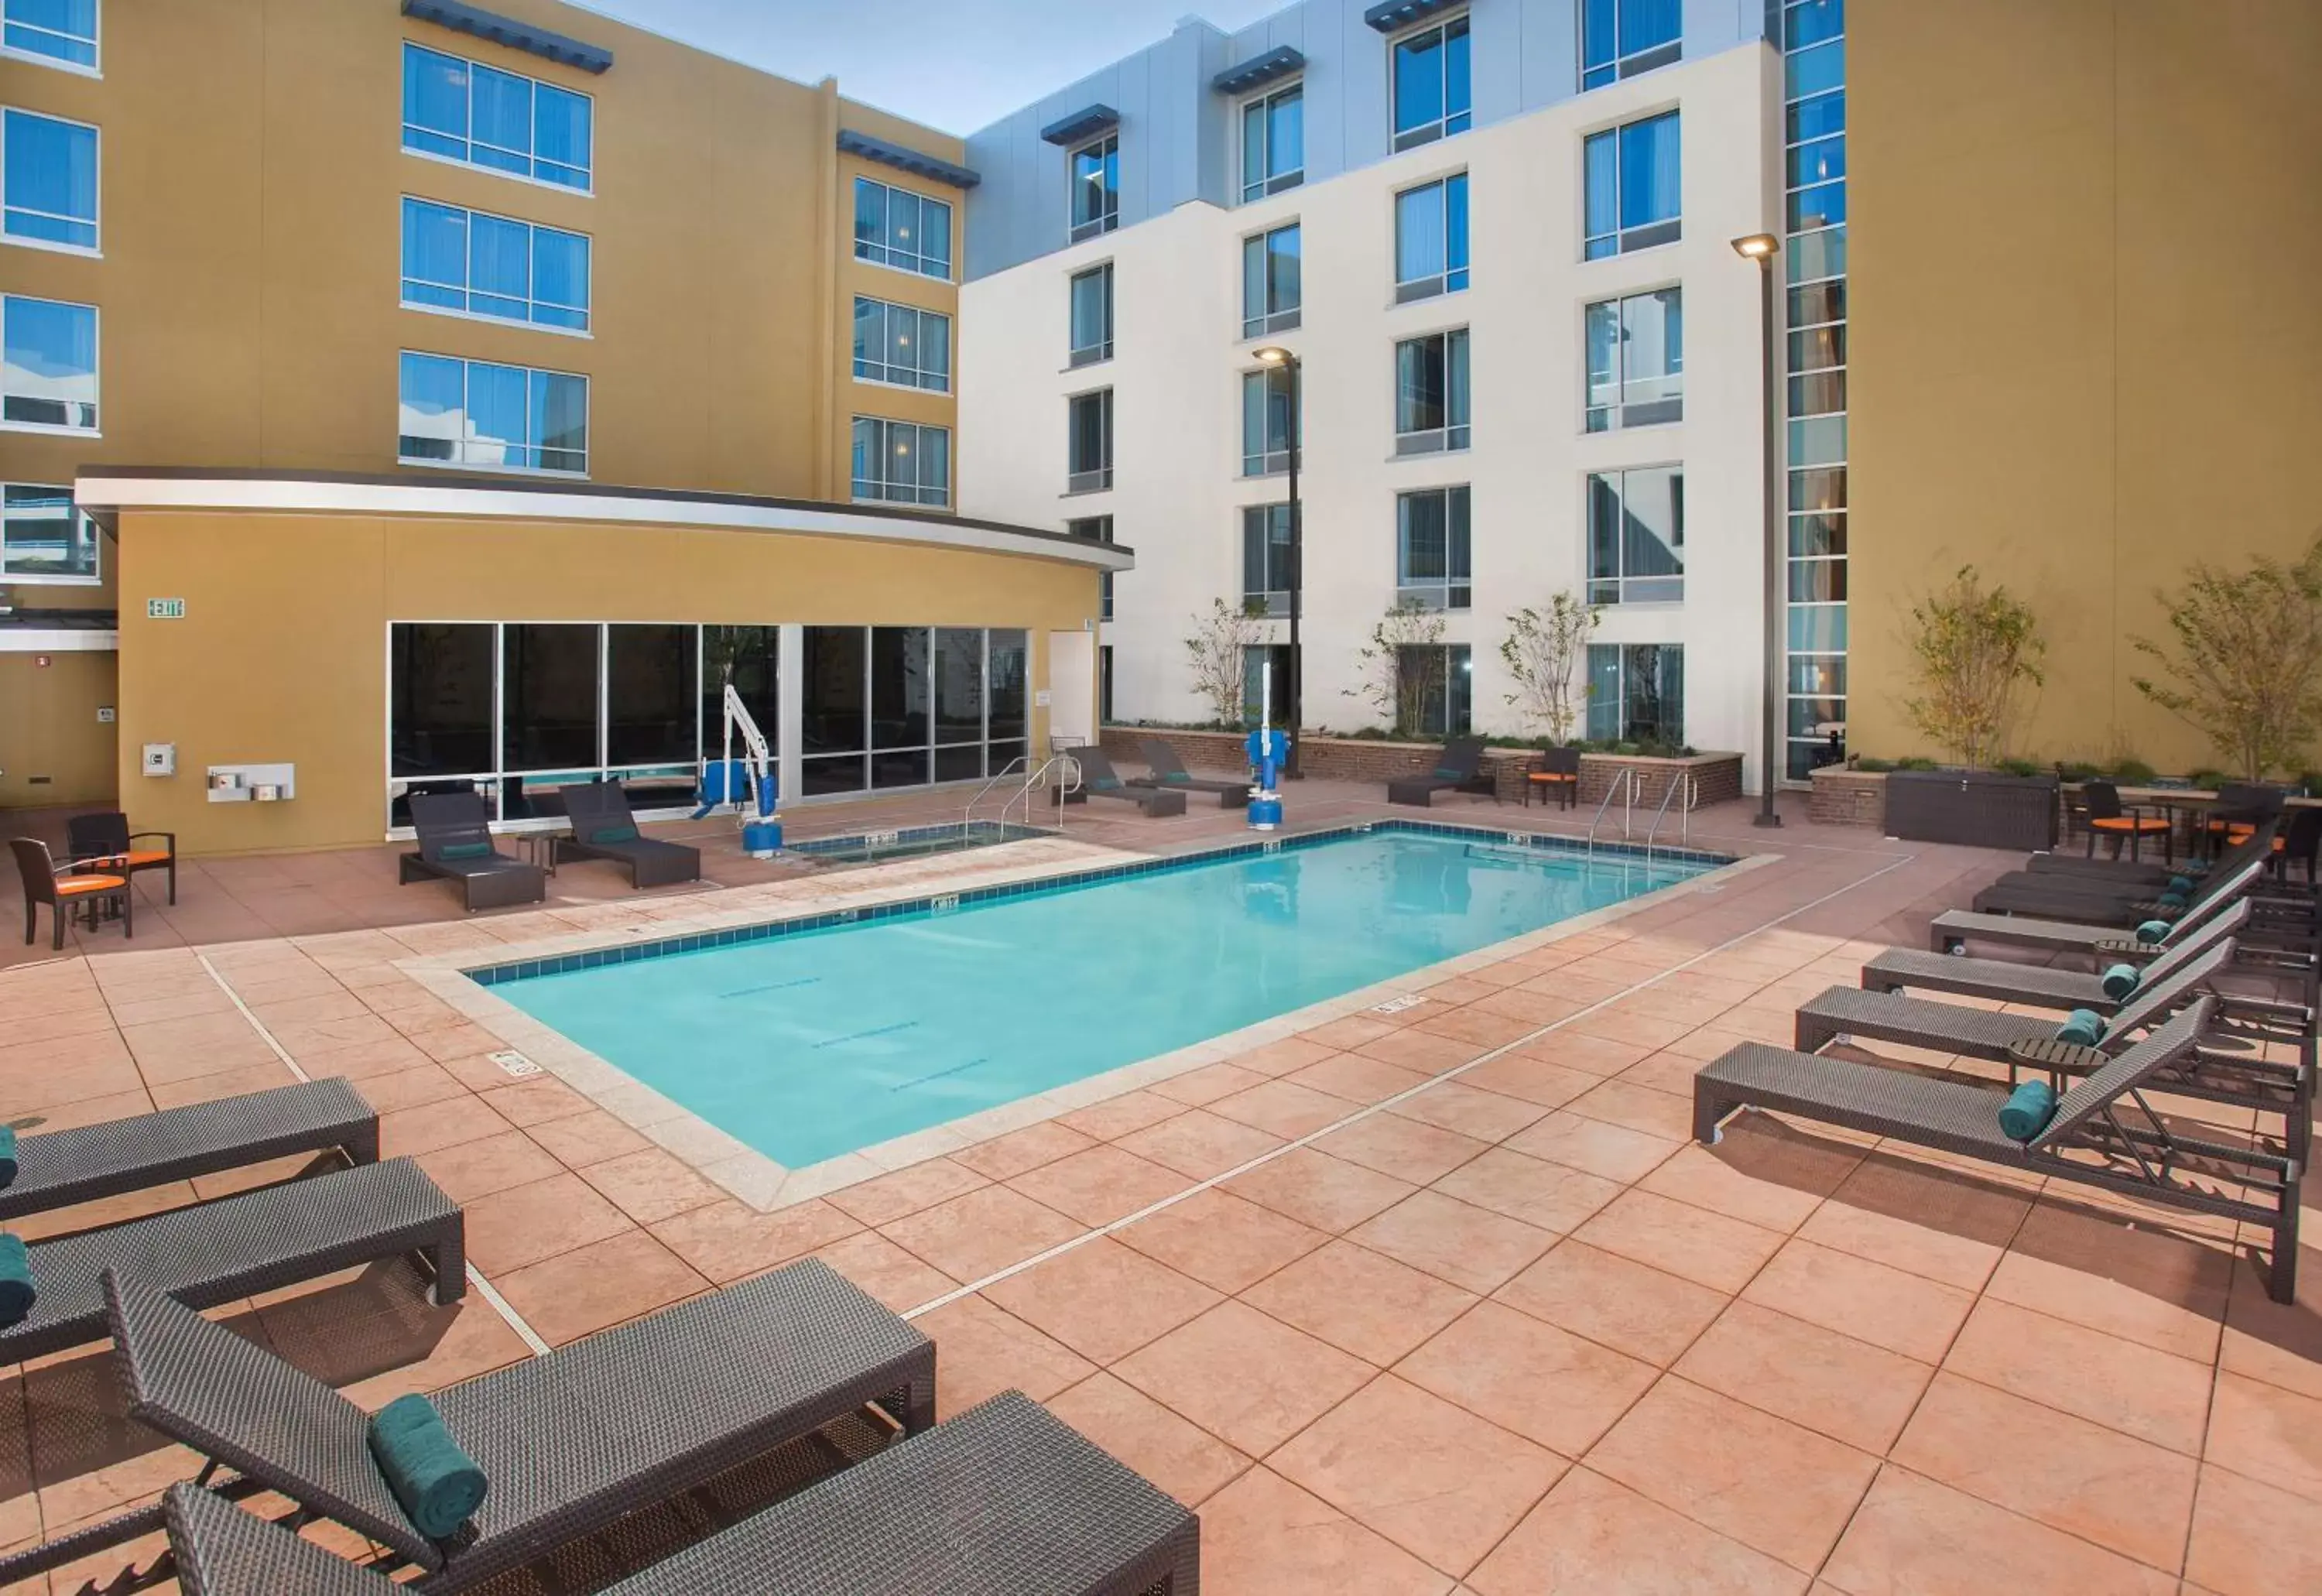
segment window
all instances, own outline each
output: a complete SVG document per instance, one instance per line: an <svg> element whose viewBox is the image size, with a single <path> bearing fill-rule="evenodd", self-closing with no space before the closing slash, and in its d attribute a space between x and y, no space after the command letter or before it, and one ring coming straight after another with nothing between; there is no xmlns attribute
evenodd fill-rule
<svg viewBox="0 0 2322 1596"><path fill-rule="evenodd" d="M5 235L9 242L92 252L98 248L98 131L96 127L10 107L0 117L0 169L5 169Z"/></svg>
<svg viewBox="0 0 2322 1596"><path fill-rule="evenodd" d="M1245 203L1299 186L1303 178L1303 86L1294 84L1246 102L1242 109L1242 198Z"/></svg>
<svg viewBox="0 0 2322 1596"><path fill-rule="evenodd" d="M0 53L25 57L48 64L59 64L95 71L98 65L98 0L5 0L4 23L0 23Z"/></svg>
<svg viewBox="0 0 2322 1596"><path fill-rule="evenodd" d="M1589 601L1592 605L1681 601L1684 597L1684 509L1683 472L1680 467L1656 467L1591 475L1587 479L1589 537Z"/></svg>
<svg viewBox="0 0 2322 1596"><path fill-rule="evenodd" d="M592 187L593 102L589 96L407 42L404 46L403 149L552 186L588 192Z"/></svg>
<svg viewBox="0 0 2322 1596"><path fill-rule="evenodd" d="M1584 142L1586 201L1584 259L1596 259L1674 242L1681 236L1680 130L1678 113L1673 111L1587 136Z"/></svg>
<svg viewBox="0 0 2322 1596"><path fill-rule="evenodd" d="M854 303L853 375L857 378L944 393L950 391L950 318L944 315L857 296Z"/></svg>
<svg viewBox="0 0 2322 1596"><path fill-rule="evenodd" d="M1019 631L910 626L809 626L804 629L800 702L802 792L809 796L974 780L1003 771L1025 752L1025 633Z"/></svg>
<svg viewBox="0 0 2322 1596"><path fill-rule="evenodd" d="M1248 338L1294 329L1300 325L1303 296L1301 227L1294 223L1243 240L1243 338Z"/></svg>
<svg viewBox="0 0 2322 1596"><path fill-rule="evenodd" d="M1396 346L1396 454L1401 455L1465 450L1470 442L1468 332L1461 329L1400 342Z"/></svg>
<svg viewBox="0 0 2322 1596"><path fill-rule="evenodd" d="M948 480L949 433L947 429L858 415L853 421L852 458L852 495L855 499L942 506L949 503Z"/></svg>
<svg viewBox="0 0 2322 1596"><path fill-rule="evenodd" d="M1680 644L1614 645L1592 644L1587 647L1587 736L1597 741L1684 746L1684 650Z"/></svg>
<svg viewBox="0 0 2322 1596"><path fill-rule="evenodd" d="M952 206L947 203L864 178L855 178L855 258L949 282L952 275Z"/></svg>
<svg viewBox="0 0 2322 1596"><path fill-rule="evenodd" d="M10 483L0 486L0 505L5 506L5 519L0 519L0 579L37 583L92 583L100 579L96 524L76 508L69 487Z"/></svg>
<svg viewBox="0 0 2322 1596"><path fill-rule="evenodd" d="M1468 287L1467 177L1463 172L1402 192L1395 198L1396 302L1403 303Z"/></svg>
<svg viewBox="0 0 2322 1596"><path fill-rule="evenodd" d="M1113 354L1113 268L1110 262L1074 275L1070 280L1070 366L1077 367L1110 360Z"/></svg>
<svg viewBox="0 0 2322 1596"><path fill-rule="evenodd" d="M1290 506L1284 504L1243 506L1241 511L1244 564L1244 601L1248 611L1270 616L1284 616L1289 613L1294 557Z"/></svg>
<svg viewBox="0 0 2322 1596"><path fill-rule="evenodd" d="M1683 330L1681 289L1671 287L1586 306L1585 315L1585 342L1586 357L1586 430L1591 433L1679 421L1683 415Z"/></svg>
<svg viewBox="0 0 2322 1596"><path fill-rule="evenodd" d="M1099 647L1099 716L1101 724L1109 725L1116 721L1114 689L1114 651L1112 645L1105 644Z"/></svg>
<svg viewBox="0 0 2322 1596"><path fill-rule="evenodd" d="M1109 545L1114 542L1113 516L1108 515L1068 520L1065 532L1070 535ZM1107 621L1114 619L1114 572L1102 572L1101 619Z"/></svg>
<svg viewBox="0 0 2322 1596"><path fill-rule="evenodd" d="M1068 400L1068 492L1077 493L1104 490L1112 487L1112 389L1107 388L1074 397Z"/></svg>
<svg viewBox="0 0 2322 1596"><path fill-rule="evenodd" d="M590 326L590 241L587 236L407 196L403 199L402 305L413 308L446 311L583 333Z"/></svg>
<svg viewBox="0 0 2322 1596"><path fill-rule="evenodd" d="M1069 159L1071 177L1071 241L1077 242L1114 230L1118 224L1120 195L1119 143L1117 135L1110 135L1073 151Z"/></svg>
<svg viewBox="0 0 2322 1596"><path fill-rule="evenodd" d="M1470 605L1470 490L1466 485L1403 493L1397 496L1397 536L1398 601L1430 609L1466 610Z"/></svg>
<svg viewBox="0 0 2322 1596"><path fill-rule="evenodd" d="M1465 14L1403 36L1393 44L1393 148L1398 151L1467 130L1471 124L1471 108L1468 19Z"/></svg>
<svg viewBox="0 0 2322 1596"><path fill-rule="evenodd" d="M1580 10L1581 36L1581 88L1591 89L1677 61L1681 57L1682 0L1582 0Z"/></svg>
<svg viewBox="0 0 2322 1596"><path fill-rule="evenodd" d="M95 306L11 295L0 296L0 423L17 429L95 433L98 426L98 313Z"/></svg>
<svg viewBox="0 0 2322 1596"><path fill-rule="evenodd" d="M580 474L587 471L588 378L581 376L407 351L400 356L398 458L405 462Z"/></svg>
<svg viewBox="0 0 2322 1596"><path fill-rule="evenodd" d="M1257 477L1288 471L1294 428L1299 419L1292 412L1303 406L1293 403L1294 381L1283 367L1267 367L1243 374L1243 477Z"/></svg>
<svg viewBox="0 0 2322 1596"><path fill-rule="evenodd" d="M1463 735L1471 731L1472 653L1468 644L1403 645L1397 652L1396 730L1403 734L1438 738Z"/></svg>

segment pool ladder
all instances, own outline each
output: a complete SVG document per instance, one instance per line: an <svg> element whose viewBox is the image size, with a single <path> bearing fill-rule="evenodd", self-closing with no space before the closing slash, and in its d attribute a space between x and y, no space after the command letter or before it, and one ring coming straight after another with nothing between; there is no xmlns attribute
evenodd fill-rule
<svg viewBox="0 0 2322 1596"><path fill-rule="evenodd" d="M1633 835L1633 813L1638 794L1638 774L1632 767L1622 767L1608 788L1591 823L1586 841L1592 856L1597 834L1616 796L1622 799L1622 840L1627 844ZM1673 776L1653 816L1644 844L1645 859L1650 862L1652 850L1672 799L1683 793L1684 800L1679 806L1681 847L1689 844L1689 815L1697 797L1697 781L1689 773Z"/></svg>
<svg viewBox="0 0 2322 1596"><path fill-rule="evenodd" d="M1021 773L1022 783L1009 792L993 822L1004 828L1010 811L1021 803L1024 825L1030 825L1031 794L1047 789L1052 771L1056 775L1058 792L1056 829L1062 831L1065 816L1063 796L1080 789L1082 779L1080 763L1068 752L1056 752L1034 768L1029 767L1029 754L1017 756L1003 770L989 778L967 804L962 821L962 838L974 820L976 807L997 786Z"/></svg>

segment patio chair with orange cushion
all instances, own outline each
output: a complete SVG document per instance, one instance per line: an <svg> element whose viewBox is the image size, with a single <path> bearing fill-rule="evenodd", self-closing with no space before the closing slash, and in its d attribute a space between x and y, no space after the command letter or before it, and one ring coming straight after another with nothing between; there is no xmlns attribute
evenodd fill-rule
<svg viewBox="0 0 2322 1596"><path fill-rule="evenodd" d="M1580 769L1578 749L1571 747L1556 747L1546 750L1536 763L1525 772L1524 804L1527 808L1535 792L1545 801L1555 800L1560 807L1577 807Z"/></svg>
<svg viewBox="0 0 2322 1596"><path fill-rule="evenodd" d="M2124 808L2114 783L2091 780L2083 787L2089 856L2093 858L2098 836L2107 838L2116 857L2125 840L2131 861L2135 862L2143 838L2156 835L2162 840L2165 860L2172 853L2171 823L2165 816L2146 813L2141 808Z"/></svg>
<svg viewBox="0 0 2322 1596"><path fill-rule="evenodd" d="M75 816L67 820L68 845L78 868L133 876L142 871L160 870L167 871L168 903L176 904L175 834L167 832L132 832L127 816L117 811ZM160 846L138 846L158 841Z"/></svg>
<svg viewBox="0 0 2322 1596"><path fill-rule="evenodd" d="M133 935L132 920L133 897L126 876L99 873L58 875L48 847L33 838L11 838L10 846L22 877L25 904L26 944L35 942L38 907L45 903L52 912L52 950L62 951L67 915L86 906L91 909L91 925L95 925L95 907L111 905L118 907L125 937Z"/></svg>
<svg viewBox="0 0 2322 1596"><path fill-rule="evenodd" d="M2260 823L2281 816L2286 795L2282 789L2262 784L2226 783L2218 788L2214 806L2203 825L2212 845L2235 846L2252 835Z"/></svg>

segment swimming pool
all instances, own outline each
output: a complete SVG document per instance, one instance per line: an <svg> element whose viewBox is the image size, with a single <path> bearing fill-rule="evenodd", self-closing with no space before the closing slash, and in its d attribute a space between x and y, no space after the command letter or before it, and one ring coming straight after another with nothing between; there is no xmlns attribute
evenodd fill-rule
<svg viewBox="0 0 2322 1596"><path fill-rule="evenodd" d="M822 863L875 863L996 845L1007 842L1052 836L1059 834L1038 827L979 820L806 840L790 844L786 852Z"/></svg>
<svg viewBox="0 0 2322 1596"><path fill-rule="evenodd" d="M1712 856L1580 852L1570 844L1398 822L1355 832L1249 845L1186 861L1156 861L893 906L471 971L502 998L780 1164L808 1165L1216 1036L1672 884L1727 862Z"/></svg>

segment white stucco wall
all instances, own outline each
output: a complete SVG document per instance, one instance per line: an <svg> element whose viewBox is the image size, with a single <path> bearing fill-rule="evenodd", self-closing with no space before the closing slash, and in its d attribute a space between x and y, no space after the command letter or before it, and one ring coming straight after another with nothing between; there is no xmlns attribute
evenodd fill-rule
<svg viewBox="0 0 2322 1596"><path fill-rule="evenodd" d="M1497 647L1507 613L1585 584L1586 476L1593 470L1681 461L1687 470L1687 589L1682 604L1608 606L1596 641L1685 644L1687 737L1698 747L1750 750L1755 786L1762 630L1758 269L1732 252L1732 237L1779 228L1779 57L1755 43L1659 71L1251 205L1224 210L1201 202L962 287L958 361L962 512L1042 526L1110 513L1138 568L1116 579L1116 616L1102 640L1114 649L1114 711L1123 718L1201 719L1181 645L1195 612L1241 595L1240 506L1282 500L1283 479L1240 479L1240 379L1256 344L1279 341L1301 354L1305 390L1305 718L1309 725L1351 728L1380 718L1344 689L1359 685L1357 651L1395 594L1395 494L1412 488L1466 482L1472 488L1473 608L1447 616L1446 640L1472 646L1476 729L1519 732ZM1663 426L1590 435L1582 432L1586 304L1670 283L1685 287L1686 419ZM1580 260L1583 135L1674 105L1682 109L1683 242L1607 260ZM1471 330L1473 448L1460 454L1394 458L1393 347L1399 339L1461 325ZM1393 303L1393 195L1457 169L1469 173L1472 288L1400 307ZM1303 228L1303 325L1275 338L1240 342L1240 239L1295 217ZM1101 494L1065 496L1067 397L1108 385L1115 391L1115 488ZM1115 359L1067 370L1069 277L1108 260L1115 271Z"/></svg>

